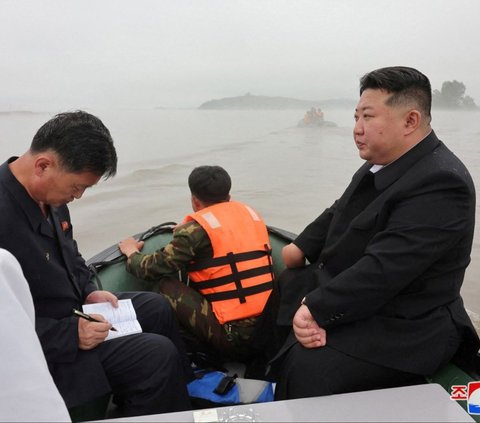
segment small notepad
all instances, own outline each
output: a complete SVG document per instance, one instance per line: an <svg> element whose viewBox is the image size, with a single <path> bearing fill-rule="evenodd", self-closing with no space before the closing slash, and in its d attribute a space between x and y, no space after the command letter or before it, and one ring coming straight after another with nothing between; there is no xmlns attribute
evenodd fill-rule
<svg viewBox="0 0 480 423"><path fill-rule="evenodd" d="M82 306L84 312L88 314L101 314L117 331L110 330L108 335L105 340L108 340L128 335L142 332L142 329L137 319L136 313L132 303L131 299L123 299L118 301L118 308L113 307L110 302L86 304Z"/></svg>

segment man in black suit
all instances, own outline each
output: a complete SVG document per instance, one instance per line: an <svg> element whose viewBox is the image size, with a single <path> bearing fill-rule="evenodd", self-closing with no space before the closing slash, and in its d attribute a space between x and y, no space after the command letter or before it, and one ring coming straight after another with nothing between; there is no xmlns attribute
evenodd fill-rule
<svg viewBox="0 0 480 423"><path fill-rule="evenodd" d="M28 282L35 307L36 329L52 376L68 407L71 408L111 392L126 416L189 409L190 405L186 385L187 379L192 376L188 361L183 352L175 318L169 303L160 295L153 293L123 293L115 295L107 291L98 290L73 238L71 222L67 203L80 198L86 189L96 184L102 178L116 174L117 156L109 131L98 118L82 111L58 114L42 126L34 136L30 149L20 157L13 157L0 166L0 247L7 249L16 257ZM101 322L92 322L72 315L72 308L80 309L86 303L108 302L117 307L119 298L131 298L144 332L103 342L112 326L99 315L94 316Z"/></svg>
<svg viewBox="0 0 480 423"><path fill-rule="evenodd" d="M284 399L334 394L419 383L453 358L465 361L474 357L479 347L479 339L465 310L460 293L466 267L469 263L474 231L475 209L475 190L469 172L458 158L437 138L430 125L431 89L429 79L417 70L405 67L390 67L372 71L361 78L360 99L355 111L354 139L361 158L366 161L355 174L343 195L304 230L282 253L287 269L279 281L282 295L279 320L293 316L293 332L272 364L281 366L275 399Z"/></svg>

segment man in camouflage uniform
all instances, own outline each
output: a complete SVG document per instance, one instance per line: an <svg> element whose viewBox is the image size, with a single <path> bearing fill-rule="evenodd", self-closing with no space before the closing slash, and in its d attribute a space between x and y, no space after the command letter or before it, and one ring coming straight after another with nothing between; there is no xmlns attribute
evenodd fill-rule
<svg viewBox="0 0 480 423"><path fill-rule="evenodd" d="M127 271L139 278L156 282L158 291L165 295L173 307L182 326L191 332L197 338L229 358L243 360L251 357L254 352L249 344L258 316L228 322L224 324L220 324L212 308L211 304L198 290L194 289L194 284L180 282L182 272L187 269L189 264L200 259L213 257L213 249L209 236L203 227L195 220L189 220L174 228L172 241L163 248L156 251L152 254L143 254L139 252L143 246L143 241L138 241L133 238L129 238L119 243L119 248L128 258L126 265ZM192 191L192 206L195 211L194 196L191 184L191 178L202 176L205 180L203 185L211 184L207 188L213 191L217 189L221 191L226 189L226 194L220 192L220 197L224 201L229 201L230 197L228 193L231 185L230 178L225 170L218 166L202 166L193 170L189 178L189 184ZM227 180L228 184L219 185L218 178Z"/></svg>

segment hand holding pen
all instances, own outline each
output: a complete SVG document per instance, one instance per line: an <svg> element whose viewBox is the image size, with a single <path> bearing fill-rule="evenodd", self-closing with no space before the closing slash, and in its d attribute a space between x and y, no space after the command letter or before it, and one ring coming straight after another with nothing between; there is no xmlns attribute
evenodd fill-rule
<svg viewBox="0 0 480 423"><path fill-rule="evenodd" d="M98 320L103 316L96 318L73 308L73 314L79 318L78 325L78 348L82 350L90 350L96 347L105 340L110 330L115 330L108 321ZM87 322L96 322L99 324L92 325Z"/></svg>
<svg viewBox="0 0 480 423"><path fill-rule="evenodd" d="M73 309L73 311L74 315L92 322L106 323L96 319L89 315L83 312L76 309ZM112 326L110 330L115 331L117 331L117 329L116 329Z"/></svg>

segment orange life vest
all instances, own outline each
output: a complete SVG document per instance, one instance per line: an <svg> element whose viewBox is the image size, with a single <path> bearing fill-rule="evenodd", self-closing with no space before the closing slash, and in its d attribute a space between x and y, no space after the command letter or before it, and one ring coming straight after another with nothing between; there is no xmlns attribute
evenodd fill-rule
<svg viewBox="0 0 480 423"><path fill-rule="evenodd" d="M259 315L262 311L269 296L273 285L273 271L271 263L271 250L266 226L257 213L249 207L239 202L230 201L213 205L186 216L185 221L194 220L200 224L207 233L211 241L213 252L213 258L199 259L190 264L187 270L193 286L209 301L218 320L222 324L234 320L238 320Z"/></svg>

